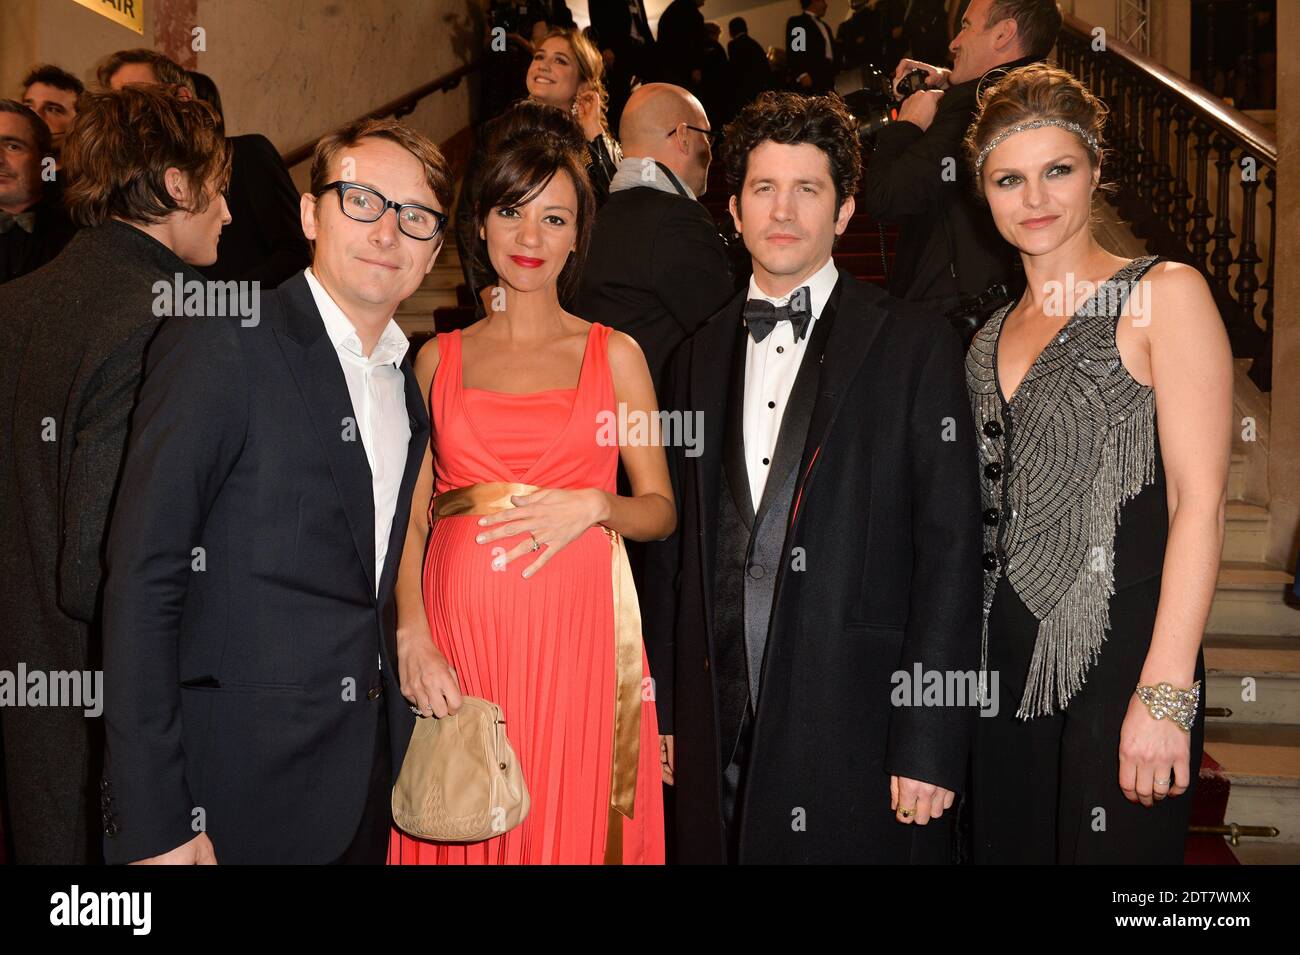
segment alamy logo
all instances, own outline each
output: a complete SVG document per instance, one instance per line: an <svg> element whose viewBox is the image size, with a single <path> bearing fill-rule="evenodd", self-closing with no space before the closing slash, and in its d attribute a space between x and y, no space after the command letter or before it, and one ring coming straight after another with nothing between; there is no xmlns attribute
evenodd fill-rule
<svg viewBox="0 0 1300 955"><path fill-rule="evenodd" d="M54 926L131 926L134 935L148 935L151 930L151 893L147 891L81 892L78 885L73 884L68 892L57 892L51 895L50 924Z"/></svg>
<svg viewBox="0 0 1300 955"><path fill-rule="evenodd" d="M65 707L82 708L84 716L94 718L103 714L103 671L54 671L28 670L25 663L20 662L16 671L0 670L0 707Z"/></svg>
<svg viewBox="0 0 1300 955"><path fill-rule="evenodd" d="M183 273L175 273L171 283L161 279L154 283L151 290L155 297L152 308L155 317L189 316L215 317L240 316L242 327L256 327L260 321L260 280L244 281L185 280Z"/></svg>

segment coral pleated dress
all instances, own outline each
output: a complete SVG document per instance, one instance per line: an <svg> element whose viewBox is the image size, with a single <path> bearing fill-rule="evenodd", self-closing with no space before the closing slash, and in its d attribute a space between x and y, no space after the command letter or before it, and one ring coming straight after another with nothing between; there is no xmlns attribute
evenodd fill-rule
<svg viewBox="0 0 1300 955"><path fill-rule="evenodd" d="M483 842L468 844L433 843L392 831L389 864L585 864L605 862L614 736L616 663L610 539L600 526L589 528L528 580L520 576L536 555L526 554L497 572L489 565L495 554L527 540L526 534L478 544L478 515L460 514L435 521L423 573L424 602L434 642L455 670L462 692L500 704L532 800L530 814L517 828ZM599 488L615 494L619 447L598 441L599 412L617 410L607 352L608 326L591 325L577 387L518 394L463 387L460 331L438 335L440 361L430 394L436 494L478 483L517 482L548 488ZM623 863L655 864L664 862L664 828L657 720L653 699L642 700L633 819L621 818ZM650 671L642 648L641 669L646 678Z"/></svg>

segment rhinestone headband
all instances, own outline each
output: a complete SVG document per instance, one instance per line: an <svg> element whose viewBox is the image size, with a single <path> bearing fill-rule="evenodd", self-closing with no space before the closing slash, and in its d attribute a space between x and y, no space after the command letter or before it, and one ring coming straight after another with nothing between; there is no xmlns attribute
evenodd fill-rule
<svg viewBox="0 0 1300 955"><path fill-rule="evenodd" d="M989 153L1008 137L1020 132L1050 126L1058 127L1074 133L1084 140L1095 155L1100 147L1095 136L1076 122L1049 118L1035 120L1010 126L999 133L981 150L976 161L976 176L980 175L984 163Z"/></svg>

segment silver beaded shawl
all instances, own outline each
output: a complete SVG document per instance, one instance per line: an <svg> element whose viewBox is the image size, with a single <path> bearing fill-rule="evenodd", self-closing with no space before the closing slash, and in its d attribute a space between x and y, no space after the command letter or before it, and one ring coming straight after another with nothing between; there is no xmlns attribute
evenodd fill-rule
<svg viewBox="0 0 1300 955"><path fill-rule="evenodd" d="M1109 599L1114 593L1114 542L1121 506L1154 480L1155 420L1154 390L1135 381L1123 366L1116 345L1115 328L1135 283L1157 258L1148 255L1129 262L1099 287L1043 350L1008 403L999 392L996 373L997 344L1009 305L996 312L977 334L966 357L966 372L978 442L983 507L999 514L995 525L985 525L985 551L995 553L1013 589L1040 623L1017 717L1023 719L1052 714L1081 688L1109 628ZM981 656L981 687L987 674L989 613L1000 574L994 569L985 572ZM999 479L990 479L984 468L995 461L1003 468Z"/></svg>

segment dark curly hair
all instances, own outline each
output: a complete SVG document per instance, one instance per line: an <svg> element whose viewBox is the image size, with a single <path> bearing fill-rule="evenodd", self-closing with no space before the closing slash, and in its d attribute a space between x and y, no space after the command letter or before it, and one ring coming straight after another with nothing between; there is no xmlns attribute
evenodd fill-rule
<svg viewBox="0 0 1300 955"><path fill-rule="evenodd" d="M478 237L478 232L494 209L516 207L532 201L560 170L567 172L573 183L577 197L576 222L576 247L557 279L560 300L567 300L575 293L586 257L596 209L595 195L586 170L588 151L581 131L562 111L552 107L539 107L535 116L531 109L523 110L496 130L497 136L473 198L471 227L472 255L477 267L494 282L496 277L489 258L486 240ZM534 125L522 121L530 115L541 121ZM550 121L553 114L559 119Z"/></svg>
<svg viewBox="0 0 1300 955"><path fill-rule="evenodd" d="M806 96L787 92L767 91L747 106L725 127L722 153L727 185L730 194L736 196L739 205L749 154L765 141L784 144L810 143L827 154L835 190L837 213L845 200L857 192L862 170L862 162L856 121L838 95Z"/></svg>

